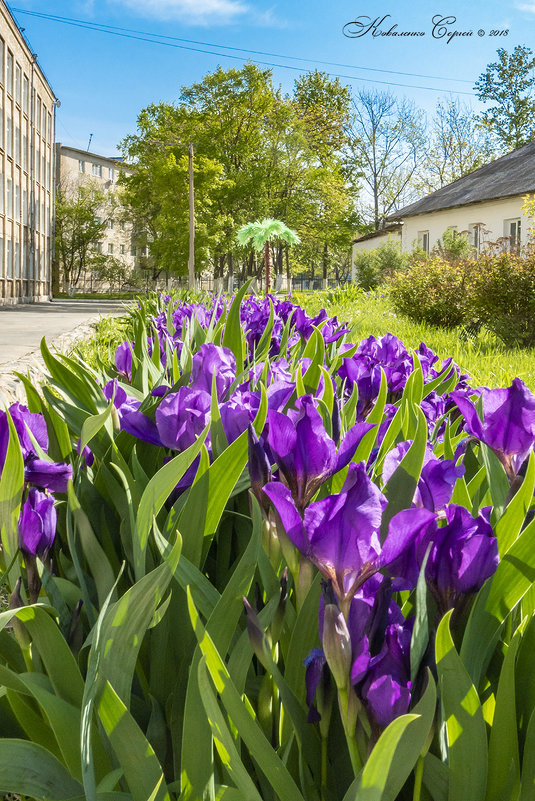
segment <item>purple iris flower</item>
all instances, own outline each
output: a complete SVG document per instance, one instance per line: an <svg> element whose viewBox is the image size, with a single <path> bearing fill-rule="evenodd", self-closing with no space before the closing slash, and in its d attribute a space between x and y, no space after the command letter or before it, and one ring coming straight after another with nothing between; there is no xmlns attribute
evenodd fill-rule
<svg viewBox="0 0 535 801"><path fill-rule="evenodd" d="M252 391L238 389L232 395L230 399L221 405L220 410L221 420L226 437L229 444L238 438L255 418L260 405L260 391Z"/></svg>
<svg viewBox="0 0 535 801"><path fill-rule="evenodd" d="M432 447L428 445L425 452L422 470L413 501L418 506L437 512L445 507L451 499L457 478L465 474L465 465L456 465L454 460L438 459L433 453ZM386 484L412 445L412 441L406 441L400 443L387 454L384 460L382 473L383 483Z"/></svg>
<svg viewBox="0 0 535 801"><path fill-rule="evenodd" d="M59 492L63 493L67 491L68 482L72 477L73 473L71 465L64 463L56 463L43 460L32 455L26 460L24 471L26 482L37 486L43 489L47 489L52 492Z"/></svg>
<svg viewBox="0 0 535 801"><path fill-rule="evenodd" d="M486 581L495 571L499 560L497 541L489 522L490 507L481 510L475 519L463 506L451 504L439 515L435 515L423 523L412 542L389 566L389 572L402 581L394 581L397 588L414 588L427 550L431 545L426 568L426 579L442 614L464 602L465 596L478 592ZM407 510L398 515L407 515Z"/></svg>
<svg viewBox="0 0 535 801"><path fill-rule="evenodd" d="M129 382L131 382L132 374L132 369L133 349L134 343L132 342L125 341L117 347L115 354L115 364L119 374L125 378Z"/></svg>
<svg viewBox="0 0 535 801"><path fill-rule="evenodd" d="M519 378L515 378L511 387L500 389L482 389L481 396L483 411L483 421L479 416L474 403L462 394L456 392L450 393L465 419L465 428L473 436L491 448L501 461L510 479L515 477L535 442L535 397Z"/></svg>
<svg viewBox="0 0 535 801"><path fill-rule="evenodd" d="M175 393L168 394L161 402L156 411L156 426L159 439L164 446L177 451L184 451L193 444L209 422L210 417L211 395L205 390L182 387Z"/></svg>
<svg viewBox="0 0 535 801"><path fill-rule="evenodd" d="M373 575L396 559L413 540L421 526L434 519L434 515L426 510L420 509L403 510L392 518L387 536L381 546L379 537L382 515L388 501L368 477L363 464L351 464L345 484L340 493L310 504L305 510L302 519L289 491L281 482L270 482L264 487L264 491L274 505L281 524L289 538L302 554L315 564L323 575L331 581L341 609L347 618L350 602L356 591Z"/></svg>
<svg viewBox="0 0 535 801"><path fill-rule="evenodd" d="M202 345L193 358L190 386L196 390L203 390L211 396L213 376L215 375L216 389L218 399L222 400L236 377L236 363L235 356L229 348L215 345L211 343Z"/></svg>
<svg viewBox="0 0 535 801"><path fill-rule="evenodd" d="M346 435L337 452L336 446L325 430L323 420L315 405L313 395L306 395L296 401L297 410L290 410L285 414L273 411L268 411L268 430L267 443L274 459L293 497L298 508L302 511L325 480L349 464L361 439L373 426L367 423L357 423Z"/></svg>
<svg viewBox="0 0 535 801"><path fill-rule="evenodd" d="M57 517L53 497L32 487L29 490L27 498L22 507L19 519L19 543L21 551L27 555L44 555L50 548L55 538Z"/></svg>
<svg viewBox="0 0 535 801"><path fill-rule="evenodd" d="M121 419L123 415L137 410L142 402L127 395L126 391L121 387L116 379L111 379L103 388L103 393L106 399L109 401L113 400L113 404L118 413L119 419Z"/></svg>
<svg viewBox="0 0 535 801"><path fill-rule="evenodd" d="M357 419L363 419L370 411L378 395L381 382L381 373L380 366L373 363L369 357L362 355L355 355L351 357L344 357L337 374L345 383L346 395L351 395L355 383L358 388Z"/></svg>
<svg viewBox="0 0 535 801"><path fill-rule="evenodd" d="M419 546L419 562L424 561L422 551L427 548L428 540L433 542L426 568L426 579L438 600L440 609L443 613L457 605L462 597L479 591L487 579L495 573L499 560L497 540L489 523L490 507L484 508L475 519L465 507L451 504L446 510L447 525L440 527L436 524L423 538Z"/></svg>
<svg viewBox="0 0 535 801"><path fill-rule="evenodd" d="M392 720L408 711L411 698L410 661L411 621L401 624L390 624L386 630L384 644L379 654L371 659L365 680L359 688L358 692L377 724L382 727L386 727Z"/></svg>
<svg viewBox="0 0 535 801"><path fill-rule="evenodd" d="M413 369L413 360L403 343L391 333L387 333L379 340L371 336L361 342L355 354L357 358L363 355L369 357L372 363L378 366L382 366L385 371L388 387L390 392L397 395L404 389L407 379Z"/></svg>
<svg viewBox="0 0 535 801"><path fill-rule="evenodd" d="M81 450L80 445L81 447L81 441L79 438L76 446L76 450L79 455L81 455L87 467L92 467L94 460L94 455L90 448L86 446Z"/></svg>
<svg viewBox="0 0 535 801"><path fill-rule="evenodd" d="M38 413L32 413L24 406L17 402L8 408L18 436L24 461L31 455L35 455L35 447L28 432L29 430L43 451L48 451L48 437L46 423L43 416ZM9 437L9 429L6 411L0 411L0 469L4 464L7 452Z"/></svg>
<svg viewBox="0 0 535 801"><path fill-rule="evenodd" d="M305 673L306 695L306 702L309 710L308 715L308 723L320 722L321 715L314 705L314 701L320 682L325 682L328 676L326 659L322 649L313 649L305 660L306 674Z"/></svg>

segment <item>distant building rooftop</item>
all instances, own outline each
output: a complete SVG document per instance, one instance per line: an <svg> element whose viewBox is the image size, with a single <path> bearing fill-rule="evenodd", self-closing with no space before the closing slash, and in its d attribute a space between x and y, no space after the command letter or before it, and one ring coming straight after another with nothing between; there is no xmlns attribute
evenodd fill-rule
<svg viewBox="0 0 535 801"><path fill-rule="evenodd" d="M87 157L91 157L117 162L123 162L123 158L120 156L107 156L98 154L85 150L77 148L58 142L57 147L62 150L67 150L72 151L77 154L81 154Z"/></svg>
<svg viewBox="0 0 535 801"><path fill-rule="evenodd" d="M532 141L440 189L390 215L388 220L393 221L416 215L492 200L535 192L535 141Z"/></svg>

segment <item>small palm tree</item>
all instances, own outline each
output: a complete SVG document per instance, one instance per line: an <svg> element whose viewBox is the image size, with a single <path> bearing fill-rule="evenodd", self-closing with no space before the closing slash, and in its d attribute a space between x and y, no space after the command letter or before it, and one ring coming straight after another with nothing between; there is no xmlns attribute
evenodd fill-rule
<svg viewBox="0 0 535 801"><path fill-rule="evenodd" d="M250 243L257 252L264 251L265 278L266 294L269 292L271 276L271 247L273 242L283 242L288 245L298 244L300 240L296 232L289 228L280 220L269 218L265 218L261 221L256 221L245 225L237 231L237 238L238 244L244 246Z"/></svg>

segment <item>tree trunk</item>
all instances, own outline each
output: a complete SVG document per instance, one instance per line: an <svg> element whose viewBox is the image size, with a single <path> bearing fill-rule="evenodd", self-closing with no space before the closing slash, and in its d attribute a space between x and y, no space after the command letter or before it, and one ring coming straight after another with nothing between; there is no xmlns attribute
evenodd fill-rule
<svg viewBox="0 0 535 801"><path fill-rule="evenodd" d="M228 270L227 285L227 290L229 294L232 294L234 289L234 272L233 259L233 255L230 250L227 255Z"/></svg>
<svg viewBox="0 0 535 801"><path fill-rule="evenodd" d="M326 290L328 287L328 274L327 276L328 268L328 245L326 241L324 245L323 256L323 290Z"/></svg>
<svg viewBox="0 0 535 801"><path fill-rule="evenodd" d="M269 241L266 241L264 248L264 255L265 277L265 283L266 295L270 292L271 278L271 249Z"/></svg>
<svg viewBox="0 0 535 801"><path fill-rule="evenodd" d="M285 251L286 272L287 284L287 291L290 295L292 291L292 284L290 271L289 258L289 248L290 247L286 246Z"/></svg>

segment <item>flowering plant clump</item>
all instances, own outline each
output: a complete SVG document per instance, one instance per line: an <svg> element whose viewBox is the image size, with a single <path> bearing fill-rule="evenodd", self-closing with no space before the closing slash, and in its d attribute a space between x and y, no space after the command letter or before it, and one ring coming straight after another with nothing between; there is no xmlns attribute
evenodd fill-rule
<svg viewBox="0 0 535 801"><path fill-rule="evenodd" d="M16 404L0 414L0 526L3 581L11 594L10 608L0 613L0 703L2 710L0 789L37 799L287 801L497 801L535 798L535 520L535 397L519 379L499 391L475 387L451 359L442 360L423 343L412 353L393 334L353 343L349 327L322 311L313 318L289 299L247 297L245 285L235 298L150 297L130 312L130 333L107 364L94 365L41 348L50 376L40 395L27 380L28 408Z"/></svg>

